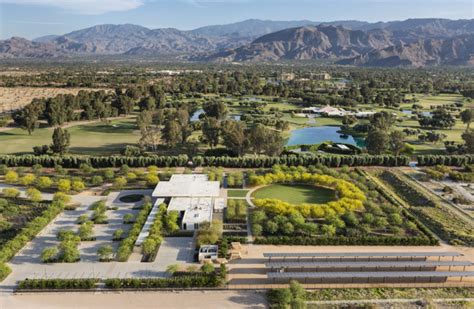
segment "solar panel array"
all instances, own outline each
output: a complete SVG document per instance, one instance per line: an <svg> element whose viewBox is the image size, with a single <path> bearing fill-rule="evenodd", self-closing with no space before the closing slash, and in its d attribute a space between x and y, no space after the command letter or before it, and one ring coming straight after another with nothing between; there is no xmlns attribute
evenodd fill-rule
<svg viewBox="0 0 474 309"><path fill-rule="evenodd" d="M434 277L474 277L474 271L455 272L421 271L409 272L401 271L399 272L271 272L267 274L269 278L280 278L284 279L303 278L336 278L334 279L343 278L414 278L423 277L427 278Z"/></svg>
<svg viewBox="0 0 474 309"><path fill-rule="evenodd" d="M373 278L391 279L408 279L417 283L417 279L428 280L440 280L445 281L449 278L456 277L462 278L467 277L474 277L474 271L466 271L466 267L474 266L474 263L467 261L454 261L454 258L463 255L457 252L334 252L330 253L314 252L305 252L301 253L292 252L288 253L265 253L263 257L268 258L266 266L269 271L267 275L269 279L290 279L315 279L319 279L323 282L331 279L349 281L353 283L356 278L367 279L367 283ZM463 271L451 271L451 267L463 267ZM441 261L441 257L451 257L453 261ZM449 267L449 271L437 270L438 267ZM434 256L439 261L430 261Z"/></svg>

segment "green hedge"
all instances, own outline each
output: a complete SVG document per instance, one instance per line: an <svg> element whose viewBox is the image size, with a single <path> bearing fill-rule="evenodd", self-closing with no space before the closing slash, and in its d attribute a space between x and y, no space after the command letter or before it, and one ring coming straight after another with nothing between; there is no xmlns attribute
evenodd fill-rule
<svg viewBox="0 0 474 309"><path fill-rule="evenodd" d="M65 208L64 204L55 200L42 214L26 224L26 226L12 239L3 245L0 251L0 262L7 262L20 250L30 241L52 220Z"/></svg>
<svg viewBox="0 0 474 309"><path fill-rule="evenodd" d="M410 246L426 246L437 245L438 241L432 238L416 236L410 237L398 237L394 236L378 237L366 236L368 237L347 237L343 236L329 237L284 236L269 236L267 237L258 237L254 240L254 244L283 245L305 245L309 246L330 245L364 245L368 246L387 245Z"/></svg>
<svg viewBox="0 0 474 309"><path fill-rule="evenodd" d="M433 166L437 165L456 166L462 166L472 164L474 164L474 155L469 155L423 155L417 157L418 165L421 166Z"/></svg>
<svg viewBox="0 0 474 309"><path fill-rule="evenodd" d="M0 263L0 282L4 280L11 272L12 271L10 267L6 264L4 263Z"/></svg>
<svg viewBox="0 0 474 309"><path fill-rule="evenodd" d="M161 167L169 167L186 166L189 160L188 155L170 156L158 156L154 155L150 156L139 156L135 157L127 156L87 156L75 155L57 156L43 155L39 156L31 155L0 155L0 164L4 164L8 166L32 166L36 164L40 164L44 167L53 167L56 165L60 165L66 168L79 168L81 164L88 164L96 168L115 167L119 167L123 165L127 165L131 167L144 167L154 165Z"/></svg>
<svg viewBox="0 0 474 309"><path fill-rule="evenodd" d="M291 166L307 166L319 164L332 167L338 167L343 165L352 166L406 166L409 162L409 158L405 156L381 155L354 155L350 156L336 155L308 155L302 156L296 155L268 156L220 157L198 156L190 158L186 155L172 156L159 156L155 155L145 156L85 156L77 155L55 156L43 155L39 156L31 155L0 155L0 164L4 164L8 166L32 166L36 164L40 164L44 167L53 167L56 165L60 165L66 168L77 168L82 164L86 163L96 168L115 167L119 167L123 165L127 165L131 167L143 167L154 165L161 167L186 167L191 159L195 166L233 167L246 168L272 167L276 164Z"/></svg>
<svg viewBox="0 0 474 309"><path fill-rule="evenodd" d="M142 228L145 223L150 212L152 208L152 203L145 203L135 219L135 222L129 232L126 238L122 240L119 246L117 253L117 257L118 261L122 262L126 262L133 251L133 248Z"/></svg>
<svg viewBox="0 0 474 309"><path fill-rule="evenodd" d="M158 288L180 288L203 287L217 287L221 285L223 279L217 274L194 274L189 276L180 276L168 278L114 278L105 280L105 287L111 289L135 289Z"/></svg>
<svg viewBox="0 0 474 309"><path fill-rule="evenodd" d="M94 289L99 281L98 279L90 278L83 279L26 279L18 282L18 290L45 290L49 289L53 290L76 289Z"/></svg>

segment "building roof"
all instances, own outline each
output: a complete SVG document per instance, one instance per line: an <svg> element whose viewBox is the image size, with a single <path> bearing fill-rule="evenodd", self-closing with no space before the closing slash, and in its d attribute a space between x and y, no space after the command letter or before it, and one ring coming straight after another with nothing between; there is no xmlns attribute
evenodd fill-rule
<svg viewBox="0 0 474 309"><path fill-rule="evenodd" d="M181 198L172 198L168 207L168 211L177 210L185 211L182 221L183 223L190 224L206 222L211 222L212 220L213 207L212 202L212 198Z"/></svg>
<svg viewBox="0 0 474 309"><path fill-rule="evenodd" d="M158 183L152 194L153 197L217 197L220 193L220 183L217 181L208 181L207 175L201 174L188 174L184 175L173 175L169 181L162 181Z"/></svg>

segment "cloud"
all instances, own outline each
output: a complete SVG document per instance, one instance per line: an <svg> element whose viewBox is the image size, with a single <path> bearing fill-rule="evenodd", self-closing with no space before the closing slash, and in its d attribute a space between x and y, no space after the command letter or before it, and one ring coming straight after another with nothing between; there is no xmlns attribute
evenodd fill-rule
<svg viewBox="0 0 474 309"><path fill-rule="evenodd" d="M34 5L54 7L66 10L67 11L79 14L94 15L117 11L128 11L139 7L143 5L145 0L0 0L0 3L6 3L18 5Z"/></svg>

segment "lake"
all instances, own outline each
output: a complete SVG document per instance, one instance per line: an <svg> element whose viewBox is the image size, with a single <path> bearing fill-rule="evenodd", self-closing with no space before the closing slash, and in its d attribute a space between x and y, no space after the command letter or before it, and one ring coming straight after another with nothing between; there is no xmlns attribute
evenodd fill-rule
<svg viewBox="0 0 474 309"><path fill-rule="evenodd" d="M305 144L309 145L312 144L319 144L326 141L331 141L337 143L343 143L348 144L355 145L364 149L365 145L364 138L354 137L350 135L346 138L342 138L340 133L336 132L340 130L340 127L334 126L321 126L319 127L309 127L295 130L291 131L291 135L286 145L291 146Z"/></svg>

